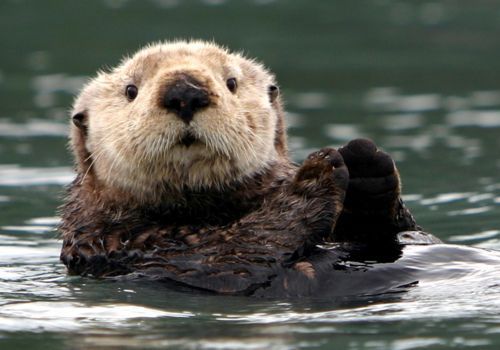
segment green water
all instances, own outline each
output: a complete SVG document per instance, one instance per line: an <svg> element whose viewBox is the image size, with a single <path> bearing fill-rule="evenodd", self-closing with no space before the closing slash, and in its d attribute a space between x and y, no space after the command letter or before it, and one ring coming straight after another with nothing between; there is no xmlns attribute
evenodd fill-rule
<svg viewBox="0 0 500 350"><path fill-rule="evenodd" d="M500 270L491 265L478 266L473 274L441 283L424 283L405 293L360 299L324 300L266 300L186 294L164 290L161 286L136 282L105 282L66 276L64 267L58 262L59 246L53 231L57 223L56 208L61 202L63 185L72 180L71 159L66 149L67 113L73 97L87 77L99 69L117 64L122 56L151 41L189 37L214 40L263 61L276 74L286 101L291 148L295 159L302 160L310 151L326 145L339 146L358 136L370 137L395 157L403 177L406 200L421 225L449 243L500 250L500 1L390 1L235 0L67 1L3 0L0 4L0 349L110 349L133 348L213 349L440 349L457 348L498 349L500 345Z"/></svg>

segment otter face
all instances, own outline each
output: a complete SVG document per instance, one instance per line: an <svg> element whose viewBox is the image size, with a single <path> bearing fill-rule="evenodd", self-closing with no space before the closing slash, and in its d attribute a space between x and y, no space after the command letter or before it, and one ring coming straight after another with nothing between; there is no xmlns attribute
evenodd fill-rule
<svg viewBox="0 0 500 350"><path fill-rule="evenodd" d="M110 72L101 73L87 84L76 101L74 107L74 124L72 132L72 145L80 165L80 172L92 172L100 183L126 191L139 197L151 198L165 188L184 189L222 188L226 185L263 171L286 151L280 102L276 97L275 78L260 65L237 54L230 53L214 44L201 42L177 42L160 44L144 48Z"/></svg>

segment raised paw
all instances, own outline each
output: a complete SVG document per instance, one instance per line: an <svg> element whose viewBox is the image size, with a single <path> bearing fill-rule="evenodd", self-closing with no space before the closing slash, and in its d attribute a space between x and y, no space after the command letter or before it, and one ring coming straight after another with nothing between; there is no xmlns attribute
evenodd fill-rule
<svg viewBox="0 0 500 350"><path fill-rule="evenodd" d="M337 220L343 209L343 204L349 180L349 173L340 153L332 148L324 148L309 155L297 172L288 189L292 191L287 198L291 198L291 209L287 214L300 224L300 229L294 233L295 239L301 242L297 247L306 247L310 242L314 245L331 239ZM292 227L298 228L298 224L288 225L288 230Z"/></svg>
<svg viewBox="0 0 500 350"><path fill-rule="evenodd" d="M369 214L393 216L400 193L400 182L398 172L390 155L379 150L375 144L370 140L366 139L357 139L350 142L345 146L339 149L349 170L350 178L345 204L345 210L357 211Z"/></svg>
<svg viewBox="0 0 500 350"><path fill-rule="evenodd" d="M343 159L342 155L336 150L332 148L324 148L309 155L297 172L294 183L297 189L307 191L311 194L316 193L320 195L323 193L329 193L333 189L344 192L347 188L349 180L349 173Z"/></svg>
<svg viewBox="0 0 500 350"><path fill-rule="evenodd" d="M400 195L401 189L399 174L393 160L390 155L378 149L372 141L367 139L357 139L350 142L339 150L349 171L350 176L343 209L334 232L334 239L344 241L367 241L380 243L395 240L395 233L407 230L413 230L418 228L411 214L405 207Z"/></svg>

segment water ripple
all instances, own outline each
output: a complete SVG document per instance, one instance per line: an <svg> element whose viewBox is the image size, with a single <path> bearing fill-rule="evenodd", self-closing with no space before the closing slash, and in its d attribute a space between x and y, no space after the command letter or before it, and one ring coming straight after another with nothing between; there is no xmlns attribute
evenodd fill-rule
<svg viewBox="0 0 500 350"><path fill-rule="evenodd" d="M55 301L51 302L29 302L13 303L0 306L0 329L11 331L65 331L76 330L106 324L113 328L131 326L131 323L126 323L135 319L154 318L160 317L181 318L191 317L195 315L188 312L171 312L138 306L122 304L116 304L100 305L94 306L76 302L59 302Z"/></svg>
<svg viewBox="0 0 500 350"><path fill-rule="evenodd" d="M448 203L469 198L472 194L473 193L468 192L462 193L459 192L455 193L445 193L437 195L436 197L424 199L421 200L421 204L424 205L432 205L439 204Z"/></svg>
<svg viewBox="0 0 500 350"><path fill-rule="evenodd" d="M363 134L360 129L359 126L351 124L329 124L325 126L325 132L327 136L335 140L346 142L350 140L362 137Z"/></svg>
<svg viewBox="0 0 500 350"><path fill-rule="evenodd" d="M81 76L69 76L65 74L51 74L49 75L41 75L33 77L32 83L33 89L36 93L34 97L34 102L37 107L42 108L48 108L56 105L56 93L63 92L73 95L79 91L88 78Z"/></svg>
<svg viewBox="0 0 500 350"><path fill-rule="evenodd" d="M56 240L46 240L46 242L40 243L33 242L26 244L18 244L18 242L14 242L4 239L5 236L0 236L0 264L6 264L24 263L28 261L32 263L37 263L51 261L58 258L60 249L59 244ZM19 245L14 247L8 243L15 243Z"/></svg>
<svg viewBox="0 0 500 350"><path fill-rule="evenodd" d="M458 210L451 211L447 212L447 215L450 216L469 215L475 215L487 212L492 210L492 206L482 206L484 207L469 208Z"/></svg>
<svg viewBox="0 0 500 350"><path fill-rule="evenodd" d="M60 223L61 219L62 218L58 217L54 216L55 217L38 217L32 218L26 221L26 223L34 225L49 225L53 227L54 227Z"/></svg>
<svg viewBox="0 0 500 350"><path fill-rule="evenodd" d="M422 115L413 113L406 114L397 114L391 115L384 117L384 126L387 130L394 131L399 131L413 129L421 127L423 125L424 119Z"/></svg>
<svg viewBox="0 0 500 350"><path fill-rule="evenodd" d="M386 112L425 112L435 110L441 108L442 104L442 97L438 94L426 94L404 95L400 95L397 89L391 88L375 88L366 93L365 102L367 105Z"/></svg>
<svg viewBox="0 0 500 350"><path fill-rule="evenodd" d="M0 165L0 186L26 186L49 185L65 185L71 182L75 176L72 168L68 167L36 168L34 167L24 168L17 165Z"/></svg>
<svg viewBox="0 0 500 350"><path fill-rule="evenodd" d="M292 103L298 108L307 109L321 109L326 107L330 101L329 97L326 93L320 92L306 92L302 93L297 93L289 102Z"/></svg>
<svg viewBox="0 0 500 350"><path fill-rule="evenodd" d="M475 126L485 128L489 128L500 127L500 110L478 111L467 110L465 111L459 111L448 114L446 118L446 123L453 127Z"/></svg>
<svg viewBox="0 0 500 350"><path fill-rule="evenodd" d="M488 239L495 238L500 235L500 231L498 230L486 230L488 231L483 231L466 235L464 235L452 236L447 239L452 242L462 242L479 241Z"/></svg>
<svg viewBox="0 0 500 350"><path fill-rule="evenodd" d="M43 120L38 120L34 119L24 123L14 123L6 121L0 121L0 136L5 137L12 137L16 138L23 137L37 137L48 136L67 137L69 130L68 124Z"/></svg>

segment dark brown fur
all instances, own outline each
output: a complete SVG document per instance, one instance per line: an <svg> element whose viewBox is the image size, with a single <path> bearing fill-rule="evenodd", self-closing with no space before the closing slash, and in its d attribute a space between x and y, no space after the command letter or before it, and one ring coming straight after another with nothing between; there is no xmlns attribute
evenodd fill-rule
<svg viewBox="0 0 500 350"><path fill-rule="evenodd" d="M387 181L392 186L370 186L371 191L383 191L387 197L387 211L376 202L373 207L381 208L377 213L363 212L351 207L344 208L344 198L349 179L348 172L339 153L331 149L324 149L311 155L299 169L287 161L275 164L264 172L219 192L190 192L171 194L175 201L165 197L165 204L154 207L139 207L124 194L109 193L105 197L91 171L83 183L81 173L72 184L67 202L63 209L63 222L60 228L64 238L61 260L67 265L69 273L102 277L136 273L148 275L215 292L249 294L266 289L283 269L291 268L311 281L316 279L314 264L309 261L316 245L331 241L369 241L382 245L395 244L395 234L400 231L417 228L411 216L401 205L399 198L399 182L395 168L378 175L394 177L396 182ZM370 196L359 192L353 192L358 198L349 198L349 204ZM405 220L404 225L398 222L400 213ZM287 278L283 288L288 288L291 281ZM353 177L349 186L356 190ZM340 151L346 153L346 147Z"/></svg>
<svg viewBox="0 0 500 350"><path fill-rule="evenodd" d="M330 149L325 149L311 156L295 175L296 169L288 163L277 164L271 169L240 184L221 192L184 192L181 201L152 208L133 207L128 203L114 203L104 202L89 180L80 185L81 178L77 177L72 186L69 199L63 210L63 222L60 229L65 234L61 258L71 273L100 277L117 275L140 271L150 273L152 269L161 270L161 276L196 287L224 293L248 293L268 283L275 274L276 266L298 262L305 256L307 249L330 239L335 222L341 210L348 179L348 173L338 153Z"/></svg>
<svg viewBox="0 0 500 350"><path fill-rule="evenodd" d="M333 242L367 243L373 246L395 246L397 232L418 229L409 212L405 209L400 198L399 176L391 158L378 150L372 142L367 140L356 140L339 150L326 148L310 155L300 167L289 161L282 106L279 99L270 101L278 116L275 132L274 145L279 158L257 173L221 187L198 190L170 186L166 183L157 183L154 193L161 194L151 202L140 200L123 190L105 185L96 175L92 166L92 158L86 147L88 117L85 110L79 111L72 132L72 145L76 160L77 177L70 186L65 204L62 209L62 222L59 228L63 239L61 258L70 273L98 277L106 277L130 274L146 275L192 287L220 293L266 295L266 290L278 295L277 290L311 291L312 286L319 284L333 263L317 251L317 245Z"/></svg>

